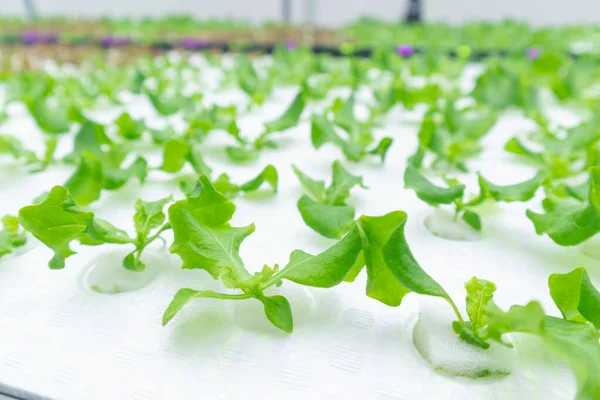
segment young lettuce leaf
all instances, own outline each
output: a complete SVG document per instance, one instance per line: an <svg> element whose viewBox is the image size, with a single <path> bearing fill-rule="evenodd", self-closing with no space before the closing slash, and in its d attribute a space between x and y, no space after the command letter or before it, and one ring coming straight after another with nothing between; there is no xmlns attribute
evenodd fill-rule
<svg viewBox="0 0 600 400"><path fill-rule="evenodd" d="M304 221L309 227L327 238L340 239L347 231L354 218L355 211L353 207L344 203L354 186L365 187L362 181L362 177L354 176L344 169L339 161L335 161L333 165L333 178L330 186L326 189L324 182L315 180L309 177L294 166L293 168L307 194L303 195L298 201L297 206Z"/></svg>
<svg viewBox="0 0 600 400"><path fill-rule="evenodd" d="M18 217L7 215L1 219L3 229L0 232L0 258L5 255L12 253L16 248L24 246L26 244L27 238L25 232L20 227Z"/></svg>
<svg viewBox="0 0 600 400"><path fill-rule="evenodd" d="M581 322L589 321L595 325L597 329L600 329L600 292L593 285L585 269L583 268L578 268L567 274L554 274L550 275L548 283L550 289L550 293L552 298L566 320Z"/></svg>
<svg viewBox="0 0 600 400"><path fill-rule="evenodd" d="M579 202L567 200L547 198L543 201L544 214L536 213L527 209L527 217L533 222L537 235L546 234L556 243L562 246L571 246L576 245L590 238L600 231L600 167L592 167L589 172L590 176L590 188L588 194L588 201L583 204Z"/></svg>
<svg viewBox="0 0 600 400"><path fill-rule="evenodd" d="M82 245L95 246L107 243L115 244L134 245L136 249L124 258L123 264L125 268L135 271L142 271L145 266L140 260L141 254L145 247L158 238L161 232L170 228L168 224L162 225L152 236L148 235L160 225L165 218L161 208L171 200L170 197L154 202L147 203L140 200L136 203L136 213L134 217L137 237L132 238L124 231L115 227L107 221L95 217L92 212L87 212L78 207L67 189L61 186L55 186L39 203L19 209L19 222L24 229L32 234L55 253L49 263L50 269L61 269L65 267L65 259L76 253L69 246L74 241L79 241Z"/></svg>

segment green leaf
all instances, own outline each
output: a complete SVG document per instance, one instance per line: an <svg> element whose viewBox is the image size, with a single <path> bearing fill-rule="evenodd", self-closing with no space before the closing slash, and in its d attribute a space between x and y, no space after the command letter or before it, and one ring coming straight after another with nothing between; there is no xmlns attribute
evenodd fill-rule
<svg viewBox="0 0 600 400"><path fill-rule="evenodd" d="M569 362L574 373L578 388L576 396L576 400L591 400L600 398L600 354L599 335L597 330L591 325L567 321L551 317L546 317L544 321L544 332L543 337L550 347L559 353L565 360Z"/></svg>
<svg viewBox="0 0 600 400"><path fill-rule="evenodd" d="M27 163L33 163L39 161L37 157L34 152L27 150L19 140L15 137L8 135L0 135L0 154L10 154L15 160L19 160L23 159Z"/></svg>
<svg viewBox="0 0 600 400"><path fill-rule="evenodd" d="M531 302L524 306L512 306L508 312L503 312L492 301L488 307L488 326L487 330L490 338L501 342L501 336L505 333L517 332L534 334L542 338L553 351L569 363L574 373L577 383L577 393L575 399L580 400L592 400L600 397L600 348L598 331L590 324L574 322L546 316L538 302Z"/></svg>
<svg viewBox="0 0 600 400"><path fill-rule="evenodd" d="M308 176L300 171L296 166L292 166L294 172L300 181L303 188L314 200L319 201L325 201L325 182L316 180Z"/></svg>
<svg viewBox="0 0 600 400"><path fill-rule="evenodd" d="M225 150L228 157L234 161L244 163L255 161L258 157L258 151L253 148L247 148L232 146L227 146Z"/></svg>
<svg viewBox="0 0 600 400"><path fill-rule="evenodd" d="M465 287L467 292L466 301L466 310L470 320L472 330L477 334L478 331L486 326L487 320L486 310L488 305L493 298L493 295L496 289L496 285L490 281L479 279L474 276L471 280L465 283Z"/></svg>
<svg viewBox="0 0 600 400"><path fill-rule="evenodd" d="M546 234L556 243L562 246L571 246L579 244L595 235L600 229L600 218L598 214L592 207L584 205L571 203L566 201L558 203L551 201L544 202L546 214L539 214L527 209L526 216L533 222L537 235Z"/></svg>
<svg viewBox="0 0 600 400"><path fill-rule="evenodd" d="M252 192L258 190L265 181L272 188L273 192L277 192L278 184L278 175L277 170L274 166L269 164L263 170L258 176L251 180L241 185L239 189L244 192Z"/></svg>
<svg viewBox="0 0 600 400"><path fill-rule="evenodd" d="M325 116L321 116L313 115L311 119L311 140L316 150L326 143L331 143L341 149L346 158L352 161L360 161L368 154L379 155L383 159L388 148L391 143L389 138L384 138L377 147L369 152L365 148L371 143L372 139L366 143L359 141L346 140L336 133L334 126Z"/></svg>
<svg viewBox="0 0 600 400"><path fill-rule="evenodd" d="M369 151L367 152L372 155L378 155L381 159L382 164L385 160L387 153L393 142L393 138L385 137L380 140L380 141L376 147Z"/></svg>
<svg viewBox="0 0 600 400"><path fill-rule="evenodd" d="M188 154L188 160L196 173L200 175L204 175L209 176L212 171L210 167L205 163L202 154L201 149L199 145L195 144L196 145L192 145Z"/></svg>
<svg viewBox="0 0 600 400"><path fill-rule="evenodd" d="M133 241L126 232L113 226L110 222L97 218L88 221L87 230L79 236L78 239L83 245L94 246L108 243L119 244L126 244L133 243Z"/></svg>
<svg viewBox="0 0 600 400"><path fill-rule="evenodd" d="M0 232L0 257L10 253L16 248L23 246L26 242L26 233L20 229L18 218L13 216L6 215L1 220L3 228Z"/></svg>
<svg viewBox="0 0 600 400"><path fill-rule="evenodd" d="M453 330L459 335L460 340L477 347L484 349L488 349L490 346L490 344L486 342L478 336L477 332L468 324L462 324L458 321L453 321L452 326Z"/></svg>
<svg viewBox="0 0 600 400"><path fill-rule="evenodd" d="M159 145L163 144L170 139L176 136L177 132L170 126L162 129L148 129L149 132L152 138L153 143Z"/></svg>
<svg viewBox="0 0 600 400"><path fill-rule="evenodd" d="M130 271L136 272L140 272L144 270L145 269L145 265L140 259L136 257L136 254L137 250L134 250L134 251L130 253L123 259L122 266L126 269Z"/></svg>
<svg viewBox="0 0 600 400"><path fill-rule="evenodd" d="M171 115L175 113L184 107L190 101L198 101L198 99L190 99L183 96L179 93L175 93L169 96L163 96L162 94L154 93L148 90L146 92L149 99L153 106L159 114L163 116L167 116Z"/></svg>
<svg viewBox="0 0 600 400"><path fill-rule="evenodd" d="M297 125L305 106L304 94L300 91L286 110L280 117L270 122L265 123L265 128L267 132L276 132L285 130L293 127Z"/></svg>
<svg viewBox="0 0 600 400"><path fill-rule="evenodd" d="M101 192L105 185L105 181L102 164L96 157L89 153L83 153L80 158L80 161L77 169L71 177L67 181L64 186L70 193L77 204L83 206L87 205L99 199Z"/></svg>
<svg viewBox="0 0 600 400"><path fill-rule="evenodd" d="M578 322L590 321L600 330L600 292L593 285L585 269L583 268L578 268L566 274L554 274L550 275L548 283L551 296L557 306L565 319Z"/></svg>
<svg viewBox="0 0 600 400"><path fill-rule="evenodd" d="M539 163L544 163L544 158L543 154L534 151L528 148L517 138L513 137L506 143L504 149L508 152L525 157L532 161Z"/></svg>
<svg viewBox="0 0 600 400"><path fill-rule="evenodd" d="M164 326L191 300L199 298L211 298L225 300L240 300L253 297L249 295L235 294L223 294L212 291L200 291L188 288L182 288L177 292L163 315L162 324Z"/></svg>
<svg viewBox="0 0 600 400"><path fill-rule="evenodd" d="M409 165L411 165L417 169L421 168L423 164L424 158L426 153L425 148L419 145L416 152L408 158L407 163Z"/></svg>
<svg viewBox="0 0 600 400"><path fill-rule="evenodd" d="M600 229L600 201L599 197L600 187L600 167L592 167L590 170L590 182L589 199L587 204L565 200L557 201L547 198L543 204L546 214L539 214L527 209L527 216L534 224L537 234L546 234L556 243L562 246L571 246L576 245L588 239L596 234Z"/></svg>
<svg viewBox="0 0 600 400"><path fill-rule="evenodd" d="M429 204L435 206L441 204L451 204L456 200L462 198L465 189L465 185L458 185L447 188L440 187L435 185L422 176L416 168L412 165L408 163L404 176L405 188L413 189L418 197Z"/></svg>
<svg viewBox="0 0 600 400"><path fill-rule="evenodd" d="M510 307L509 311L505 312L499 309L492 300L486 307L486 316L488 321L487 330L487 336L491 339L503 344L502 334L514 332L529 333L539 335L543 329L542 325L545 317L544 312L541 306L538 302L534 301L529 302L526 306L514 306Z"/></svg>
<svg viewBox="0 0 600 400"><path fill-rule="evenodd" d="M128 167L122 167L121 165L111 166L111 162L103 162L104 180L104 187L108 190L115 190L124 186L131 178L136 177L142 185L145 181L148 173L147 161L143 157L139 157Z"/></svg>
<svg viewBox="0 0 600 400"><path fill-rule="evenodd" d="M334 239L340 239L347 231L354 218L355 211L353 207L344 204L340 205L331 205L316 202L304 194L298 201L297 206L304 222L312 229L326 237Z"/></svg>
<svg viewBox="0 0 600 400"><path fill-rule="evenodd" d="M163 162L161 169L166 172L173 173L180 171L184 166L188 160L188 156L191 148L188 143L180 139L172 138L167 141L164 145L163 156Z"/></svg>
<svg viewBox="0 0 600 400"><path fill-rule="evenodd" d="M144 82L146 78L146 75L138 68L136 68L133 76L130 83L129 91L136 94L141 94L142 92Z"/></svg>
<svg viewBox="0 0 600 400"><path fill-rule="evenodd" d="M143 120L135 120L131 117L129 113L125 112L114 121L117 127L118 134L122 137L128 140L137 140L141 138L146 128L145 124Z"/></svg>
<svg viewBox="0 0 600 400"><path fill-rule="evenodd" d="M508 107L521 104L521 87L519 77L504 67L498 66L490 66L483 74L478 77L475 87L471 94L477 102L488 105L497 109L504 109Z"/></svg>
<svg viewBox="0 0 600 400"><path fill-rule="evenodd" d="M32 234L56 253L48 265L53 269L60 269L64 268L66 258L74 254L69 245L71 241L76 239L86 230L88 223L93 217L92 213L83 211L77 207L75 202L65 187L55 186L41 203L24 207L19 210L19 222L23 228Z"/></svg>
<svg viewBox="0 0 600 400"><path fill-rule="evenodd" d="M68 116L68 112L69 108L64 104L53 104L51 100L56 100L53 99L37 97L32 101L27 101L26 103L32 116L37 124L45 133L52 134L61 134L67 132L70 128L70 124Z"/></svg>
<svg viewBox="0 0 600 400"><path fill-rule="evenodd" d="M387 305L396 307L400 305L404 296L410 292L396 277L386 262L383 250L393 231L406 220L406 214L402 212L393 212L380 217L372 217L362 216L358 219L356 224L362 241L362 246L368 277L366 291L367 296L378 300Z"/></svg>
<svg viewBox="0 0 600 400"><path fill-rule="evenodd" d="M315 149L319 149L322 145L326 143L331 142L335 144L339 147L343 147L345 143L341 138L335 131L334 124L329 121L325 116L313 115L311 118L311 141Z"/></svg>
<svg viewBox="0 0 600 400"><path fill-rule="evenodd" d="M481 220L480 216L476 213L472 211L468 210L466 210L462 215L462 219L469 225L474 229L477 231L480 231L482 226Z"/></svg>
<svg viewBox="0 0 600 400"><path fill-rule="evenodd" d="M134 215L134 221L135 229L139 237L145 239L151 231L159 227L164 223L166 218L163 209L165 205L172 201L172 196L170 196L151 202L147 202L140 199L136 200L135 207L136 212Z"/></svg>
<svg viewBox="0 0 600 400"><path fill-rule="evenodd" d="M354 115L355 99L355 95L353 91L348 98L342 104L335 114L335 118L334 119L335 123L344 129L349 131L353 125L358 123Z"/></svg>
<svg viewBox="0 0 600 400"><path fill-rule="evenodd" d="M236 196L240 191L239 186L231 182L229 175L223 172L213 183L214 188L220 193L228 197L228 198L232 198Z"/></svg>
<svg viewBox="0 0 600 400"><path fill-rule="evenodd" d="M301 250L294 250L290 255L290 259L288 263L277 276L280 279L286 279L303 285L316 287L327 288L335 286L342 282L355 263L359 254L362 249L362 244L356 226L353 226L349 231L341 240L323 252L317 255L311 255Z"/></svg>
<svg viewBox="0 0 600 400"><path fill-rule="evenodd" d="M361 251L356 259L355 263L347 274L344 279L345 282L354 282L357 276L361 273L365 266L365 264L364 253Z"/></svg>
<svg viewBox="0 0 600 400"><path fill-rule="evenodd" d="M259 296L258 299L264 304L264 312L268 319L273 325L287 333L292 333L293 329L293 319L290 305L287 299L283 296L279 295L273 296Z"/></svg>
<svg viewBox="0 0 600 400"><path fill-rule="evenodd" d="M74 148L72 153L66 158L74 163L83 152L87 152L92 154L97 157L101 157L103 153L102 145L112 144L110 140L106 134L103 126L92 121L86 120L81 126L74 139Z"/></svg>
<svg viewBox="0 0 600 400"><path fill-rule="evenodd" d="M357 185L366 188L363 183L363 178L358 176L354 176L344 169L342 165L338 160L333 163L333 175L332 182L325 192L325 203L333 205L338 205L343 204L346 199L350 194L350 190ZM297 171L297 175L302 180L308 178L304 174L304 178L301 178ZM316 180L311 182L316 183ZM305 184L302 185L306 188Z"/></svg>
<svg viewBox="0 0 600 400"><path fill-rule="evenodd" d="M431 296L441 297L453 304L445 290L422 269L412 254L405 237L404 230L407 219L406 213L398 211L383 216L383 223L387 229L393 229L389 235L382 250L384 259L387 266L399 282L407 289L416 293Z"/></svg>
<svg viewBox="0 0 600 400"><path fill-rule="evenodd" d="M257 177L241 185L239 185L232 183L228 174L224 173L220 175L213 183L214 188L219 192L230 198L235 197L240 192L250 193L258 190L265 181L273 190L276 194L277 189L278 179L277 171L274 166L268 165Z"/></svg>
<svg viewBox="0 0 600 400"><path fill-rule="evenodd" d="M497 201L510 202L518 201L519 202L524 202L530 200L535 194L537 190L544 181L547 175L543 172L539 172L532 178L523 182L511 185L502 186L496 185L487 180L480 174L478 174L479 183L482 193L492 198Z"/></svg>
<svg viewBox="0 0 600 400"><path fill-rule="evenodd" d="M206 177L202 176L196 188L190 197L179 201L170 206L168 211L169 219L174 235L174 240L170 249L171 253L179 255L183 261L183 268L191 269L196 268L204 269L216 279L227 269L232 270L236 277L243 278L249 277L248 272L244 269L242 260L239 255L239 247L242 241L254 231L254 225L237 228L231 227L228 222L231 218L235 210L235 205L224 196L216 191Z"/></svg>

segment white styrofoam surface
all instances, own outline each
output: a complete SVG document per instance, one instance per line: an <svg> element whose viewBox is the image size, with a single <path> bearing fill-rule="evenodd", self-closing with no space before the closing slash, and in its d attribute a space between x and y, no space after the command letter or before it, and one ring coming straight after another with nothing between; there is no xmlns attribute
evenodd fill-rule
<svg viewBox="0 0 600 400"><path fill-rule="evenodd" d="M170 255L154 279L141 290L113 295L94 293L82 283L88 266L100 253L113 251L110 245L97 248L75 247L80 253L68 259L66 269L54 272L45 266L52 253L32 237L24 250L0 259L0 383L55 399L226 399L249 398L278 399L452 399L469 397L480 399L573 399L576 385L568 369L542 355L539 360L527 347L515 350L521 359L520 367L508 377L474 380L437 373L420 357L412 342L412 330L421 305L435 300L409 295L399 308L390 308L365 296L365 272L353 283L327 290L304 288L287 281L280 290L290 297L295 319L295 332L289 336L268 325L258 302L224 302L207 299L192 302L164 329L160 317L179 287L225 290L201 270L181 270L178 258ZM583 255L579 249L557 247L547 238L538 237L523 210L539 205L539 197L528 204L485 205L481 210L484 226L480 240L459 242L436 237L425 229L421 220L432 210L402 186L405 160L415 150L417 125L403 117L403 113L393 113L384 128L375 130L377 136L391 135L395 140L383 167L374 161L345 165L355 174L363 175L369 190L354 189L350 202L356 206L357 214L380 215L399 209L409 212L406 235L417 261L464 307L464 283L474 275L497 283L496 301L503 307L537 298L549 313L557 314L547 291L547 275L585 265L596 282L600 273L598 262ZM330 179L332 161L343 158L337 149L327 146L315 152L310 143L308 121L280 135L281 149L264 153L253 165L234 165L226 160L223 148L231 139L217 132L205 144L206 160L216 173L227 172L238 182L256 175L269 162L276 166L280 175L280 190L274 198L237 198L233 225L256 224L256 232L243 242L240 253L250 271L259 270L264 263L285 265L291 251L298 248L317 253L333 243L304 226L295 204L302 190L290 167L293 163L313 177ZM486 151L471 166L497 184L519 182L533 175L533 169L516 164L500 148L511 135L529 126L517 114L506 115L485 139ZM2 158L0 166L0 214L13 213L43 191L64 182L70 173L68 167L54 167L41 174L30 175ZM91 207L98 215L127 230L132 230L133 202L139 197L150 201L170 193L182 197L166 175L154 172L144 187L131 182L118 192L104 192L100 200ZM260 129L260 123L277 115L294 95L293 89L277 91L275 99L258 112L241 120L242 129L249 134ZM20 136L28 146L39 142L39 132L27 115L18 110L0 130ZM129 106L133 113L159 123L146 101L136 100ZM165 249L155 248L149 254L164 254ZM475 179L470 178L470 188L475 189Z"/></svg>

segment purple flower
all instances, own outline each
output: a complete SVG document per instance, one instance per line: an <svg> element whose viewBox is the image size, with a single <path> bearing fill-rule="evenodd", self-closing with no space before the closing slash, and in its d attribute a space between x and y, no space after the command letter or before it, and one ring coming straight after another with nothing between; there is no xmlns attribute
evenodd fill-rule
<svg viewBox="0 0 600 400"><path fill-rule="evenodd" d="M39 43L43 41L43 37L39 32L35 31L24 31L22 35L22 39L25 44L35 44Z"/></svg>
<svg viewBox="0 0 600 400"><path fill-rule="evenodd" d="M540 56L541 52L539 48L535 47L531 47L526 50L526 57L532 60L537 58Z"/></svg>
<svg viewBox="0 0 600 400"><path fill-rule="evenodd" d="M100 45L105 47L109 47L114 45L114 38L111 36L102 36L101 38L100 36L99 43Z"/></svg>
<svg viewBox="0 0 600 400"><path fill-rule="evenodd" d="M285 48L288 50L294 50L298 48L299 47L297 42L292 40L287 40L285 44Z"/></svg>
<svg viewBox="0 0 600 400"><path fill-rule="evenodd" d="M209 47L210 46L210 42L206 40L192 37L187 37L182 39L180 43L183 48L191 50L198 49L204 49Z"/></svg>
<svg viewBox="0 0 600 400"><path fill-rule="evenodd" d="M403 57L407 57L411 56L414 52L414 48L410 45L406 44L403 44L396 47L396 53L401 56Z"/></svg>

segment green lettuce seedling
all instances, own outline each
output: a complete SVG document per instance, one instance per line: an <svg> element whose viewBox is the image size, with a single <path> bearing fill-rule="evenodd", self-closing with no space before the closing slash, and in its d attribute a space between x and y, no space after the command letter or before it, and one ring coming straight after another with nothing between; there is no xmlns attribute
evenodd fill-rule
<svg viewBox="0 0 600 400"><path fill-rule="evenodd" d="M354 220L355 209L350 205L344 203L350 194L350 190L355 186L366 188L363 183L362 177L355 176L346 171L339 161L334 161L332 168L333 172L331 185L326 189L324 181L317 181L302 173L297 167L293 167L295 173L299 179L305 193L298 201L297 206L306 225L327 238L338 239L344 235Z"/></svg>
<svg viewBox="0 0 600 400"><path fill-rule="evenodd" d="M17 217L6 215L1 220L3 229L0 232L0 258L5 255L12 253L17 248L24 246L27 240L25 232L21 228Z"/></svg>
<svg viewBox="0 0 600 400"><path fill-rule="evenodd" d="M381 139L377 144L373 146L375 140L370 130L372 124L359 122L355 117L354 113L355 101L355 96L353 92L345 102L338 99L333 108L334 114L333 121L326 115L313 115L311 119L311 140L314 147L318 149L326 143L330 143L341 149L345 157L349 160L358 162L363 160L367 155L375 155L380 157L382 162L384 161L388 150L394 139L387 137ZM346 137L341 136L336 130L335 126L339 126L345 132Z"/></svg>
<svg viewBox="0 0 600 400"><path fill-rule="evenodd" d="M269 138L275 133L287 130L296 126L299 122L302 113L305 107L305 96L302 90L295 97L283 114L274 120L269 122L265 123L265 129L261 135L252 142L250 142L239 136L239 131L232 135L238 140L238 146L230 146L226 147L226 152L230 159L239 162L248 162L253 161L257 158L260 151L265 148L277 148L277 143Z"/></svg>
<svg viewBox="0 0 600 400"><path fill-rule="evenodd" d="M552 274L549 279L550 294L563 315L563 319L547 316L538 302L532 301L524 306L513 305L507 312L501 310L493 301L493 296L496 286L489 281L473 278L466 284L467 294L466 302L469 322L454 321L453 328L463 341L485 349L490 347L489 341L493 341L511 347L511 343L505 341L502 335L518 333L532 334L541 338L551 351L569 363L574 373L578 388L576 399L596 399L600 394L600 335L598 329L600 325L600 293L592 284L584 268L578 268L567 274Z"/></svg>
<svg viewBox="0 0 600 400"><path fill-rule="evenodd" d="M546 234L556 243L562 246L571 246L579 244L587 240L597 234L600 230L600 167L592 167L590 171L588 198L586 202L581 202L569 199L561 199L548 197L542 202L545 213L542 214L527 210L527 217L533 222L537 234L541 235Z"/></svg>
<svg viewBox="0 0 600 400"><path fill-rule="evenodd" d="M472 208L481 204L488 199L498 202L511 202L515 201L524 202L530 200L547 177L544 173L539 173L529 180L517 184L502 186L493 184L479 173L479 182L480 192L478 196L470 200L465 200L465 185L461 184L455 179L445 179L448 187L437 186L423 176L414 165L409 163L405 171L404 178L405 188L413 189L418 198L435 207L442 205L453 205L455 209L455 218L460 217L475 230L480 231L482 226L481 218Z"/></svg>
<svg viewBox="0 0 600 400"><path fill-rule="evenodd" d="M242 184L236 184L232 182L230 176L225 173L220 174L212 183L216 190L231 199L242 193L252 193L258 191L265 183L269 186L274 194L277 193L278 185L278 173L276 169L273 165L267 165L256 177ZM193 192L198 181L198 176L194 175L185 175L177 178L180 189L188 196Z"/></svg>
<svg viewBox="0 0 600 400"><path fill-rule="evenodd" d="M70 248L72 241L79 241L82 245L95 246L106 244L134 245L135 249L125 257L123 264L125 268L134 271L141 271L146 267L140 259L143 251L148 245L158 238L163 231L170 229L170 224L164 223L165 216L162 210L165 205L171 201L171 197L152 202L136 201L134 220L136 237L131 237L124 231L114 226L107 221L95 217L93 213L79 208L68 190L61 186L56 186L36 204L24 207L19 210L19 222L24 229L29 232L48 247L54 251L54 255L48 264L51 269L61 269L65 267L65 259L76 253Z"/></svg>

